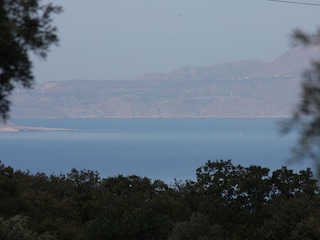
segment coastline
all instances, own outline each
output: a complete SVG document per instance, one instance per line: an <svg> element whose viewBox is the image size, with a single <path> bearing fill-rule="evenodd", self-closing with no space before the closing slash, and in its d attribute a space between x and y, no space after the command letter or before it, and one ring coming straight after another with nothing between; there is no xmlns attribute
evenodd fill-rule
<svg viewBox="0 0 320 240"><path fill-rule="evenodd" d="M4 124L0 124L0 132L15 132L32 131L74 131L78 129L61 128L57 128L39 127L32 127L16 125L11 123L8 123Z"/></svg>

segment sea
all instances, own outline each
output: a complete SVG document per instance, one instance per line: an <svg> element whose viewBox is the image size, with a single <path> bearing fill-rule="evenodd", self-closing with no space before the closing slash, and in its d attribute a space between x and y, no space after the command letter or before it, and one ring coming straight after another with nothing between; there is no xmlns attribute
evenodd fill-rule
<svg viewBox="0 0 320 240"><path fill-rule="evenodd" d="M97 171L101 178L120 175L136 175L153 179L159 179L171 184L176 180L196 180L196 169L202 166L209 160L232 160L233 164L247 167L251 165L258 165L269 168L273 171L285 165L296 172L309 167L313 167L311 162L306 161L295 163L287 162L291 155L290 148L294 146L298 136L295 133L281 137L279 123L284 119L190 119L183 118L179 119L11 119L12 124L34 127L63 128L74 129L69 131L40 131L0 132L0 159L5 166L10 166L17 170L53 174L68 173L72 168Z"/></svg>

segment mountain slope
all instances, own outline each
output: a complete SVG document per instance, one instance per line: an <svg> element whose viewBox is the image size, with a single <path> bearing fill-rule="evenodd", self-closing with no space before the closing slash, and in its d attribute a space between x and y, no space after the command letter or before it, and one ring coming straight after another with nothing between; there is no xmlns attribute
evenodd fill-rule
<svg viewBox="0 0 320 240"><path fill-rule="evenodd" d="M22 90L15 92L13 99L12 117L28 117L91 118L179 118L186 117L190 118L235 117L288 117L298 97L300 73L308 64L310 58L320 55L318 49L307 50L302 48L293 48L270 63L259 60L254 60L220 64L208 67L188 67L176 70L166 74L162 73L147 74L127 80L105 81L80 80L52 82L36 85L32 91Z"/></svg>

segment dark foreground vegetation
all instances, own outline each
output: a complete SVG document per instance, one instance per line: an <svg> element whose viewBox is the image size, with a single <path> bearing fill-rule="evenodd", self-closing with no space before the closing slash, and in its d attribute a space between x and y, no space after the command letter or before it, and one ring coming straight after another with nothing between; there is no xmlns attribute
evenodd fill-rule
<svg viewBox="0 0 320 240"><path fill-rule="evenodd" d="M70 173L48 176L42 173L33 174L16 170L1 163L0 168L0 239L20 240L88 239L92 240L113 239L159 239L184 240L193 239L197 240L214 239L320 239L320 209L319 188L309 168L296 173L284 167L271 173L269 169L258 166L243 167L233 165L231 161L210 161L196 170L196 181L176 181L169 185L159 180L152 181L145 177L120 175L102 179L96 171L71 169Z"/></svg>

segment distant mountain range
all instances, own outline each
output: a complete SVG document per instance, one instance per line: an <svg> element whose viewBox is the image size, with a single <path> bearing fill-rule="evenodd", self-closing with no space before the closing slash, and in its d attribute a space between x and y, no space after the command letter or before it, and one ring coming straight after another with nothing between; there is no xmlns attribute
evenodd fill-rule
<svg viewBox="0 0 320 240"><path fill-rule="evenodd" d="M17 89L12 97L13 104L11 114L12 118L251 118L288 117L299 97L301 73L309 66L310 60L320 58L320 50L316 48L309 48L297 47L291 49L270 63L260 60L253 60L219 64L207 67L186 67L167 73L153 73L135 77L125 80L107 80L103 81L89 80L76 80L51 82L35 85L33 90Z"/></svg>

